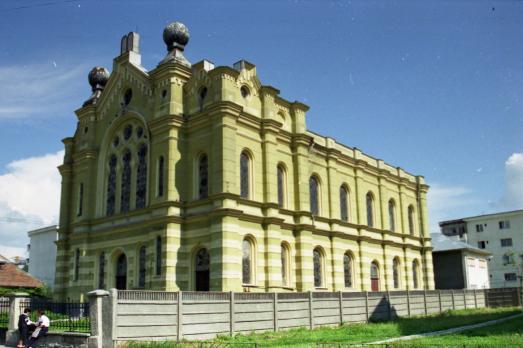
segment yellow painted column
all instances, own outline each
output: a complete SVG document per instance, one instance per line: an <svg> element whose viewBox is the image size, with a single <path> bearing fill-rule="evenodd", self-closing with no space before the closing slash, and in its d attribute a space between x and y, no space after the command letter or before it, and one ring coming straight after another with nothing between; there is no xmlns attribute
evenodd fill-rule
<svg viewBox="0 0 523 348"><path fill-rule="evenodd" d="M297 291L305 291L314 290L313 258L312 231L301 229L296 232L296 257L295 261L296 265L296 283Z"/></svg>

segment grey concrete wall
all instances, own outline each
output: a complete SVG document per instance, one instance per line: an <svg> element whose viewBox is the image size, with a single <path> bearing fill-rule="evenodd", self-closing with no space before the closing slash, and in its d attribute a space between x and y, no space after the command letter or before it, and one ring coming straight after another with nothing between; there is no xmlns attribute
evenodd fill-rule
<svg viewBox="0 0 523 348"><path fill-rule="evenodd" d="M470 308L481 308L486 306L484 290L444 290L438 291L354 292L271 293L190 292L172 293L141 291L119 291L113 325L115 329L114 340L118 342L137 340L177 340L182 339L193 340L210 339L218 335L285 330L298 327L336 326L342 323L352 323L392 319L400 317L438 313L449 309Z"/></svg>

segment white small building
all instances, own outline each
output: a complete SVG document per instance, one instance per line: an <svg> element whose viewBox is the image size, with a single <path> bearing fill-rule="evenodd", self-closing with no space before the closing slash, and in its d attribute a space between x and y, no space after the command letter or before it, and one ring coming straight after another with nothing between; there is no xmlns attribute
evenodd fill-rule
<svg viewBox="0 0 523 348"><path fill-rule="evenodd" d="M432 233L431 235L433 250L433 260L435 284L435 289L485 289L490 288L489 273L489 260L492 256L489 252L474 247L464 242L446 236L440 233Z"/></svg>
<svg viewBox="0 0 523 348"><path fill-rule="evenodd" d="M520 286L523 275L523 210L511 211L470 217L448 221L439 222L442 234L458 239L478 248L491 253L493 257L489 263L490 277L490 283L492 288L510 287L516 287Z"/></svg>
<svg viewBox="0 0 523 348"><path fill-rule="evenodd" d="M47 287L53 288L55 279L55 269L57 248L55 243L58 239L57 225L51 226L27 232L31 242L28 244L29 258L29 266L28 273L44 282Z"/></svg>

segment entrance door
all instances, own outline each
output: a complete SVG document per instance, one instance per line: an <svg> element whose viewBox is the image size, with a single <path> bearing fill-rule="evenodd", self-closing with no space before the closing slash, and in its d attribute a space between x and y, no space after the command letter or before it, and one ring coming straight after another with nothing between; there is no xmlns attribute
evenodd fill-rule
<svg viewBox="0 0 523 348"><path fill-rule="evenodd" d="M379 291L379 269L376 263L374 261L371 265L371 290L374 291Z"/></svg>
<svg viewBox="0 0 523 348"><path fill-rule="evenodd" d="M195 260L195 291L210 291L210 269L209 265L210 261L210 256L206 249L200 249L197 254Z"/></svg>
<svg viewBox="0 0 523 348"><path fill-rule="evenodd" d="M116 288L119 290L124 290L126 289L127 281L127 265L126 258L125 254L121 254L118 258L117 260L116 267Z"/></svg>

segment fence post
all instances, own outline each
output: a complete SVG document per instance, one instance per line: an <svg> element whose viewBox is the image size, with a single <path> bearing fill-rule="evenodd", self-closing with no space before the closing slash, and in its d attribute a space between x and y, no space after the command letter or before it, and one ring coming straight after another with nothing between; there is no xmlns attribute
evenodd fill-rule
<svg viewBox="0 0 523 348"><path fill-rule="evenodd" d="M388 308L388 319L391 320L392 320L392 311L391 306L390 293L387 289L386 295Z"/></svg>
<svg viewBox="0 0 523 348"><path fill-rule="evenodd" d="M365 302L366 318L367 323L369 320L369 313L368 296L368 291L365 291Z"/></svg>
<svg viewBox="0 0 523 348"><path fill-rule="evenodd" d="M442 313L442 307L441 294L441 290L438 290L439 307L439 313Z"/></svg>
<svg viewBox="0 0 523 348"><path fill-rule="evenodd" d="M22 301L30 295L26 293L19 292L6 295L9 297L10 301L9 316L8 329L6 333L6 345L11 346L16 346L18 342L18 318L21 313L20 309Z"/></svg>
<svg viewBox="0 0 523 348"><path fill-rule="evenodd" d="M411 315L410 301L410 297L409 290L406 291L407 297L407 313L409 318Z"/></svg>
<svg viewBox="0 0 523 348"><path fill-rule="evenodd" d="M339 293L339 306L340 312L339 310L340 320L340 325L344 324L343 323L343 297L341 289L338 293Z"/></svg>
<svg viewBox="0 0 523 348"><path fill-rule="evenodd" d="M102 311L103 307L103 299L109 296L109 292L104 290L95 290L88 293L89 301L90 332L89 343L89 347L103 348L103 343L104 327Z"/></svg>
<svg viewBox="0 0 523 348"><path fill-rule="evenodd" d="M312 291L310 291L308 292L309 298L309 325L310 329L313 329L313 302Z"/></svg>
<svg viewBox="0 0 523 348"><path fill-rule="evenodd" d="M182 315L183 317L183 307L182 298L183 292L179 291L177 293L177 341L181 340L183 336L183 329L182 331L183 320Z"/></svg>
<svg viewBox="0 0 523 348"><path fill-rule="evenodd" d="M233 291L230 291L229 293L230 297L229 306L229 317L230 325L229 330L230 336L233 336L234 335L235 325L234 326L235 320L235 295Z"/></svg>
<svg viewBox="0 0 523 348"><path fill-rule="evenodd" d="M464 304L464 308L467 309L467 300L466 289L463 289L463 294Z"/></svg>
<svg viewBox="0 0 523 348"><path fill-rule="evenodd" d="M428 313L427 303L426 294L426 290L424 290L423 293L424 303L425 315L429 314Z"/></svg>
<svg viewBox="0 0 523 348"><path fill-rule="evenodd" d="M452 308L453 310L457 309L455 307L455 305L454 290L451 290L452 302Z"/></svg>
<svg viewBox="0 0 523 348"><path fill-rule="evenodd" d="M273 294L273 308L274 314L273 318L274 322L274 330L275 332L278 331L278 301L277 294L275 291Z"/></svg>

